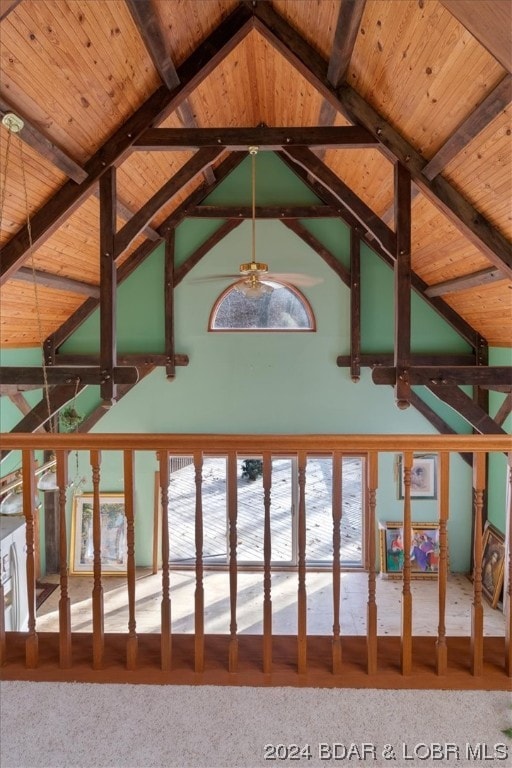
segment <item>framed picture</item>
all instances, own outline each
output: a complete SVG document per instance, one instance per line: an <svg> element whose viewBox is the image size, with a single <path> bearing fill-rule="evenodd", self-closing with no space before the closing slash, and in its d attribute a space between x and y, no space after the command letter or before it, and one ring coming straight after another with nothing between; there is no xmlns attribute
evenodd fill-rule
<svg viewBox="0 0 512 768"><path fill-rule="evenodd" d="M500 598L503 585L505 552L504 536L495 528L487 522L485 526L483 534L482 555L482 590L492 607L496 608Z"/></svg>
<svg viewBox="0 0 512 768"><path fill-rule="evenodd" d="M437 499L437 459L436 455L419 455L413 457L413 462L411 474L411 498ZM398 470L398 499L404 499L403 456L399 455L397 460Z"/></svg>
<svg viewBox="0 0 512 768"><path fill-rule="evenodd" d="M411 566L411 578L437 578L439 563L439 528L438 523L421 522L411 524L411 545L409 554ZM379 522L379 534L381 573L382 578L401 578L405 556L403 542L403 524L398 521L393 522Z"/></svg>
<svg viewBox="0 0 512 768"><path fill-rule="evenodd" d="M100 495L101 558L102 573L106 574L127 573L126 521L124 495L111 493ZM94 552L93 543L93 493L74 496L72 515L71 546L71 562L70 569L71 573L93 573Z"/></svg>

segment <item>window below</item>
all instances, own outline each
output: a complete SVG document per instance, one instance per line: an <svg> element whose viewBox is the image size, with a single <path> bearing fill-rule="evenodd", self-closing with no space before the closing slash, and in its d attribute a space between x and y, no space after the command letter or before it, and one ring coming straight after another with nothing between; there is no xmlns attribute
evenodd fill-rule
<svg viewBox="0 0 512 768"><path fill-rule="evenodd" d="M293 331L316 331L313 312L306 298L295 287L274 281L264 281L273 289L258 298L250 298L236 288L236 284L230 286L223 292L214 305L209 322L209 330L216 331L241 330L249 331L262 330Z"/></svg>

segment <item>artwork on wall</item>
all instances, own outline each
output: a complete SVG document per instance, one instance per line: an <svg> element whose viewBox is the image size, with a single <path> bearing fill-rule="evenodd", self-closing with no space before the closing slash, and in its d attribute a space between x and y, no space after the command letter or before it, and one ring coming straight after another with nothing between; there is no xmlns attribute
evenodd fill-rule
<svg viewBox="0 0 512 768"><path fill-rule="evenodd" d="M413 522L411 528L411 545L409 554L411 566L411 578L437 578L439 562L439 528L438 523L422 522ZM379 533L381 574L382 578L401 578L404 564L403 525L399 520L392 522L379 522Z"/></svg>
<svg viewBox="0 0 512 768"><path fill-rule="evenodd" d="M490 603L493 608L497 607L503 587L505 550L504 537L494 526L487 522L484 528L482 546L482 589L483 593Z"/></svg>
<svg viewBox="0 0 512 768"><path fill-rule="evenodd" d="M437 499L437 459L436 455L418 455L413 457L413 463L411 473L411 498L424 499ZM398 479L398 499L404 499L403 458L401 454L397 457Z"/></svg>
<svg viewBox="0 0 512 768"><path fill-rule="evenodd" d="M127 569L126 525L124 497L122 494L100 494L101 569L103 574L126 573ZM93 520L93 493L75 495L72 513L71 546L71 560L70 569L71 573L93 573L94 559Z"/></svg>

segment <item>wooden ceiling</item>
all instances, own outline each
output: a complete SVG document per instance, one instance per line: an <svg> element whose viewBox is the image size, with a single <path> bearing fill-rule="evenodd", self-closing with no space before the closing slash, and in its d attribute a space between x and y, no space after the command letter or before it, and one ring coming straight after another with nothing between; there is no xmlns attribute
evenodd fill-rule
<svg viewBox="0 0 512 768"><path fill-rule="evenodd" d="M61 330L70 317L79 317L84 302L97 303L100 265L98 181L111 165L117 168L117 208L116 263L130 269L162 239L166 227L183 219L190 205L196 205L236 161L236 132L227 140L222 128L361 126L360 147L333 146L333 133L326 148L312 130L302 132L308 147L285 147L287 159L329 205L342 195L356 221L366 220L361 235L372 243L394 239L394 167L397 161L410 171L412 182L411 228L412 266L418 290L462 319L489 345L512 345L512 215L511 198L512 4L505 0L347 0L277 0L253 3L219 0L0 0L0 112L21 115L25 127L17 136L0 126L2 187L0 340L4 346L32 346ZM149 127L171 128L216 128L222 139L218 146L200 146L205 137L190 130L180 149L134 150L135 141L146 147Z"/></svg>

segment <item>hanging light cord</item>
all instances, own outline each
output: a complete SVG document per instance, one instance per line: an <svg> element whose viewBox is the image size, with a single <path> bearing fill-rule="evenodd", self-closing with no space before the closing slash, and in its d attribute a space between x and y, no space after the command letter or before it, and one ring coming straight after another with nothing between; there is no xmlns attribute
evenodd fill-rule
<svg viewBox="0 0 512 768"><path fill-rule="evenodd" d="M48 413L50 432L53 432L52 414L50 401L47 371L44 354L44 346L39 298L33 251L33 243L29 209L27 185L22 142L19 137L19 150L25 206L26 221L29 244L34 291L37 325L41 348L44 392ZM15 115L9 113L2 118L2 123L8 132L5 162L5 171L1 194L0 213L0 224L3 220L3 212L6 195L6 190L8 163L11 140L11 134L20 132L23 127L23 121Z"/></svg>
<svg viewBox="0 0 512 768"><path fill-rule="evenodd" d="M252 262L256 263L256 207L255 203L256 197L256 155L258 150L257 146L248 148L252 158Z"/></svg>

